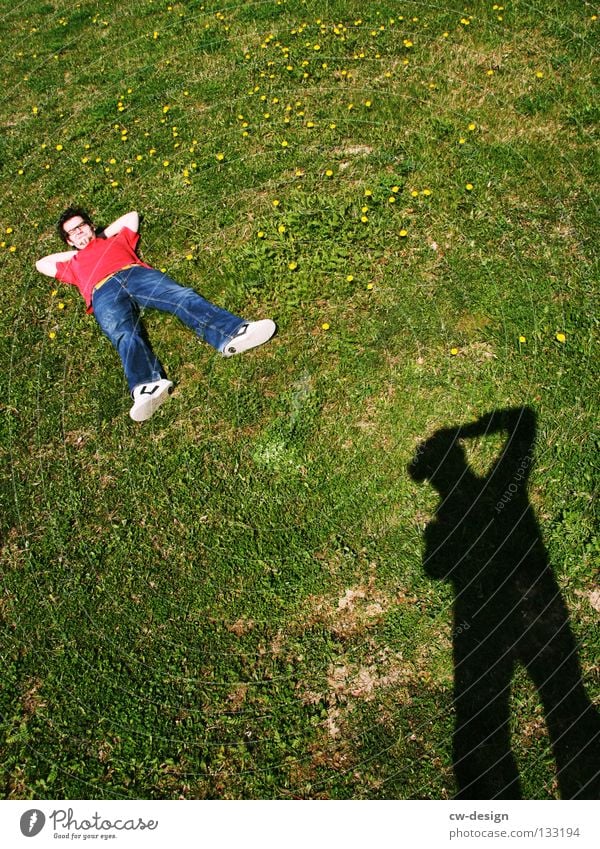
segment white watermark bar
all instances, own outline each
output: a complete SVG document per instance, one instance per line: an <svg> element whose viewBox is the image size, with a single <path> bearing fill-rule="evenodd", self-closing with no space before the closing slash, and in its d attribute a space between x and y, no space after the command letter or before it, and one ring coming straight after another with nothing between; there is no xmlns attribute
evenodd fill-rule
<svg viewBox="0 0 600 849"><path fill-rule="evenodd" d="M416 845L420 847L530 847L593 849L600 845L600 831L597 803L592 801L459 801L146 801L54 801L0 801L0 832L4 849L55 847L74 845L128 847L162 847L168 849L193 849L197 847L281 849L285 847L363 849L368 846L390 849Z"/></svg>

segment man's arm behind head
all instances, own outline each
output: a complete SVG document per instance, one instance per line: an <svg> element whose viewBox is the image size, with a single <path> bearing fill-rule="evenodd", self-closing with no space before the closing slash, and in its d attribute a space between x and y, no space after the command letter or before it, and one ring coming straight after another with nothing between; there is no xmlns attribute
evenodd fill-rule
<svg viewBox="0 0 600 849"><path fill-rule="evenodd" d="M117 234L125 227L137 233L139 230L139 215L137 211L132 211L121 216L106 227L103 232L103 237L108 238Z"/></svg>
<svg viewBox="0 0 600 849"><path fill-rule="evenodd" d="M36 263L36 269L43 274L50 277L56 277L58 262L68 262L77 252L73 250L52 254L39 259Z"/></svg>

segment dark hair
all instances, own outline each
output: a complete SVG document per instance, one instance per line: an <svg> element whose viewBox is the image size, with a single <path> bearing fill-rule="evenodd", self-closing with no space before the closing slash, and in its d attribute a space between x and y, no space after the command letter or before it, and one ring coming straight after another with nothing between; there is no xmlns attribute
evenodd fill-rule
<svg viewBox="0 0 600 849"><path fill-rule="evenodd" d="M81 217L83 221L93 227L93 223L88 213L85 209L79 207L71 206L62 213L57 222L56 226L60 237L65 244L68 244L68 237L64 229L64 224L70 219L76 217Z"/></svg>

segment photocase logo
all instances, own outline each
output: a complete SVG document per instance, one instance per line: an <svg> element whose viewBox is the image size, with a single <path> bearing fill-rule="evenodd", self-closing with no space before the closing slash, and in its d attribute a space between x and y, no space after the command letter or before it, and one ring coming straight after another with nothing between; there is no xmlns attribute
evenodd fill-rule
<svg viewBox="0 0 600 849"><path fill-rule="evenodd" d="M33 837L39 834L42 830L45 824L46 819L44 814L41 810L35 809L31 809L22 814L20 821L20 827L23 835L29 837Z"/></svg>

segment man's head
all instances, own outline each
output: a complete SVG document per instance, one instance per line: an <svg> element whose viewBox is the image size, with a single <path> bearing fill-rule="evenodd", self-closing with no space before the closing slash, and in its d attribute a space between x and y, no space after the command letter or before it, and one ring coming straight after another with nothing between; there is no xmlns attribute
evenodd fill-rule
<svg viewBox="0 0 600 849"><path fill-rule="evenodd" d="M61 215L57 223L57 227L60 238L68 245L78 250L82 249L91 241L95 238L95 229L93 223L86 210L76 207L68 207Z"/></svg>

